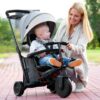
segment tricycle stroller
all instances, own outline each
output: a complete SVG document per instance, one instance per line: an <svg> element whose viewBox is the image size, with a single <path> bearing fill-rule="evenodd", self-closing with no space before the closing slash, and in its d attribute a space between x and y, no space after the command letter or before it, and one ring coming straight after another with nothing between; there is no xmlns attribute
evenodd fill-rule
<svg viewBox="0 0 100 100"><path fill-rule="evenodd" d="M38 62L38 59L36 55L37 55L44 52L48 52L52 54L54 53L58 53L60 55L61 61L62 59L61 45L66 45L66 43L64 42L51 42L44 44L47 48L49 45L49 49L44 50L33 53L27 55L27 57L24 57L21 52L20 45L19 47L18 42L16 39L15 33L13 27L12 28L13 24L12 26L11 20L16 20L21 22L22 23L20 26L20 27L22 30L20 31L22 43L20 44L23 45L28 44L30 47L30 43L35 39L35 36L31 34L31 31L29 31L38 23L47 22L49 27L50 27L50 31L52 34L55 26L55 20L53 16L47 13L42 13L38 10L28 11L30 10L8 10L10 11L6 11L7 19L8 17L9 21L13 35L14 40L16 47L17 52L19 56L23 72L23 81L21 81L15 82L14 87L14 92L16 96L20 96L23 95L25 89L27 88L31 88L40 86L44 86L46 85L49 90L53 93L55 93L59 95L59 96L63 98L68 96L70 95L72 91L72 87L70 79L65 71L66 67L67 66L63 66L63 62L61 68L52 68L48 66L40 66ZM52 48L55 43L58 47L58 49L54 49ZM29 27L29 24L30 26L30 30L29 28L27 30L27 27Z"/></svg>

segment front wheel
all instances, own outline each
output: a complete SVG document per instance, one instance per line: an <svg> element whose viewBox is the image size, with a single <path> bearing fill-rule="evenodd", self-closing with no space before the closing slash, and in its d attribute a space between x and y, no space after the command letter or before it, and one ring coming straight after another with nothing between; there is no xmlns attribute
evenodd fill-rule
<svg viewBox="0 0 100 100"><path fill-rule="evenodd" d="M24 86L23 82L15 82L14 87L14 92L16 96L20 96L23 95L24 91Z"/></svg>
<svg viewBox="0 0 100 100"><path fill-rule="evenodd" d="M67 97L71 94L72 90L72 86L69 80L67 79L69 78L63 78L62 76L62 79L57 78L55 84L55 88L56 92L59 96L63 98ZM62 82L61 83L61 81L62 81Z"/></svg>

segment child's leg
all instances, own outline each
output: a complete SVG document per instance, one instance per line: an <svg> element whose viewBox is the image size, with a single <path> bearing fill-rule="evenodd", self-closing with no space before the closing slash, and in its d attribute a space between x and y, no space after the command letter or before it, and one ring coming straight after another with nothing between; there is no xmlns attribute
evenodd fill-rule
<svg viewBox="0 0 100 100"><path fill-rule="evenodd" d="M52 67L52 66L57 67L61 67L61 62L60 62L57 60L51 55L48 55L42 58L40 58L39 63L41 65L46 65Z"/></svg>
<svg viewBox="0 0 100 100"><path fill-rule="evenodd" d="M66 57L63 57L63 64L64 66L68 66L68 62L69 63L71 59Z"/></svg>

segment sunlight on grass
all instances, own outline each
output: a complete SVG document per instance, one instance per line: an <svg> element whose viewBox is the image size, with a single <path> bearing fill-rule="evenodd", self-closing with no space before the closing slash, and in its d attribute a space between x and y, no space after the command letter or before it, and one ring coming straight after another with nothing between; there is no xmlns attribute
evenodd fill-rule
<svg viewBox="0 0 100 100"><path fill-rule="evenodd" d="M6 58L10 56L10 54L8 53L0 53L0 58Z"/></svg>
<svg viewBox="0 0 100 100"><path fill-rule="evenodd" d="M4 53L15 52L15 47L13 46L7 45L9 46L4 45L0 45L0 53Z"/></svg>
<svg viewBox="0 0 100 100"><path fill-rule="evenodd" d="M94 62L100 63L100 49L95 49L97 50L87 50L87 52L88 60Z"/></svg>

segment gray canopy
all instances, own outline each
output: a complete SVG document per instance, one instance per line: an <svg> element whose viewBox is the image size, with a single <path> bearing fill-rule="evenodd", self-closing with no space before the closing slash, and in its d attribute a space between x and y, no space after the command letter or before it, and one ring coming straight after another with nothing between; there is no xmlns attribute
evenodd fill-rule
<svg viewBox="0 0 100 100"><path fill-rule="evenodd" d="M28 14L23 16L21 19L19 25L20 23L20 27L21 41L23 42L25 38L30 31L32 29L37 25L44 22L51 22L55 24L55 19L51 14L47 13L43 13L38 10L36 11L32 11ZM50 28L52 28L51 26Z"/></svg>

